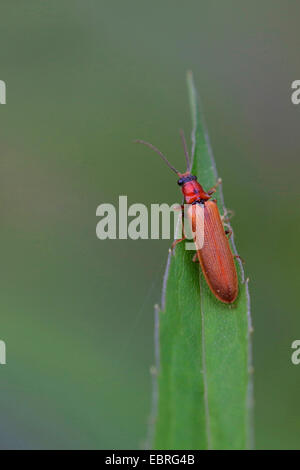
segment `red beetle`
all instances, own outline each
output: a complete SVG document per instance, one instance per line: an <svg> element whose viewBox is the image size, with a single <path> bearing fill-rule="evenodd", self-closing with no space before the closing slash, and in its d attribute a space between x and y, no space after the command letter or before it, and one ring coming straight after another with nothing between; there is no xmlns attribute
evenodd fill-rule
<svg viewBox="0 0 300 470"><path fill-rule="evenodd" d="M185 201L189 206L187 212L187 217L190 223L194 236L197 251L193 261L199 260L204 275L208 285L216 298L225 303L231 304L236 300L238 293L238 279L234 259L225 230L218 208L216 200L212 200L211 198L221 180L219 180L215 186L206 192L198 181L196 176L190 173L190 161L184 136L182 130L181 132L187 164L187 170L184 174L177 171L160 151L150 143L140 140L134 141L146 145L156 152L179 177L178 184L180 185ZM174 241L172 247L186 238L184 237ZM197 248L197 238L202 241L201 246Z"/></svg>

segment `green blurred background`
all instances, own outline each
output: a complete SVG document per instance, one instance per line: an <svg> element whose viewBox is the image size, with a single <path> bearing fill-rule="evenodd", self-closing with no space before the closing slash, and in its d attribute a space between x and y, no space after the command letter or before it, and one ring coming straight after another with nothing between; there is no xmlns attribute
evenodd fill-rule
<svg viewBox="0 0 300 470"><path fill-rule="evenodd" d="M96 238L96 207L105 201L117 204L119 195L128 195L128 203L171 203L182 200L174 176L153 153L131 143L134 138L148 139L164 151L176 167L184 169L184 158L177 129L191 130L185 74L191 68L202 100L219 173L222 177L226 204L236 212L232 223L239 252L245 260L250 282L254 335L256 448L300 448L300 366L291 365L291 342L300 337L298 250L299 228L299 130L300 106L291 104L291 82L300 78L299 31L300 3L295 1L137 1L14 0L1 3L0 56L0 78L7 84L7 105L0 107L0 160L1 256L0 337L7 345L7 366L0 366L0 448L136 448L143 447L151 404L151 379L149 370L153 362L153 304L159 301L162 276L170 241L101 241Z"/></svg>

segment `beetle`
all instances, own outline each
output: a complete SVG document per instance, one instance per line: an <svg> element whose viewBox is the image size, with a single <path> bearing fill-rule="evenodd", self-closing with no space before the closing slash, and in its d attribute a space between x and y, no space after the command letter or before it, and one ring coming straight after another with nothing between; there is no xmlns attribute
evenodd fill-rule
<svg viewBox="0 0 300 470"><path fill-rule="evenodd" d="M207 283L211 291L217 299L226 304L231 304L236 300L238 293L238 280L234 257L237 256L232 253L227 235L231 235L230 231L224 230L223 221L219 212L216 199L211 199L221 181L220 178L215 186L206 192L197 180L196 176L191 174L191 164L183 131L180 131L183 144L187 167L186 172L181 173L173 167L162 152L150 143L142 140L137 140L133 142L144 144L159 154L172 171L176 173L179 178L177 182L181 189L187 208L187 218L192 229L194 241L196 246L196 254L192 261L199 261L203 273ZM174 241L172 245L172 249L187 237L182 238ZM196 242L201 239L201 244ZM182 204L181 209L185 207Z"/></svg>

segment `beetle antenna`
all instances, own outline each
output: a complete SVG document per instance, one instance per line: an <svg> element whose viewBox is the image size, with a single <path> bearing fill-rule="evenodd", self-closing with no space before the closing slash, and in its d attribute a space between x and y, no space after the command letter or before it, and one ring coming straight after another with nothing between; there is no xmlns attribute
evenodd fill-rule
<svg viewBox="0 0 300 470"><path fill-rule="evenodd" d="M185 137L184 132L181 128L180 130L180 134L184 150L186 160L187 164L187 171L190 172L191 168L190 158L189 157L186 141Z"/></svg>
<svg viewBox="0 0 300 470"><path fill-rule="evenodd" d="M150 143L146 142L142 140L135 140L134 143L139 143L143 144L147 146L151 149L153 150L160 155L160 156L165 162L171 170L175 172L176 174L180 174L179 173L170 163L161 151L154 146Z"/></svg>

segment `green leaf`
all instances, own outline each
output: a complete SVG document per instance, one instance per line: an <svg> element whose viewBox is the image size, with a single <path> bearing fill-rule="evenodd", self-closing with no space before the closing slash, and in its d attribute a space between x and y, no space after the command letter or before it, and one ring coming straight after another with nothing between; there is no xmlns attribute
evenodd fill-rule
<svg viewBox="0 0 300 470"><path fill-rule="evenodd" d="M243 449L252 447L252 425L251 420L252 398L252 374L250 340L251 326L248 286L240 259L236 263L239 279L239 295L233 305L224 304L215 298L208 287L198 264L192 262L193 252L185 250L184 243L177 245L175 254L169 254L162 295L161 309L157 308L156 351L157 359L154 395L154 417L153 444L156 449ZM216 184L217 174L207 134L201 117L192 75L188 72L188 87L194 127L192 142L193 165L192 170L206 190ZM222 191L219 186L216 196L221 215L225 212ZM232 235L231 240L232 251L236 253Z"/></svg>

